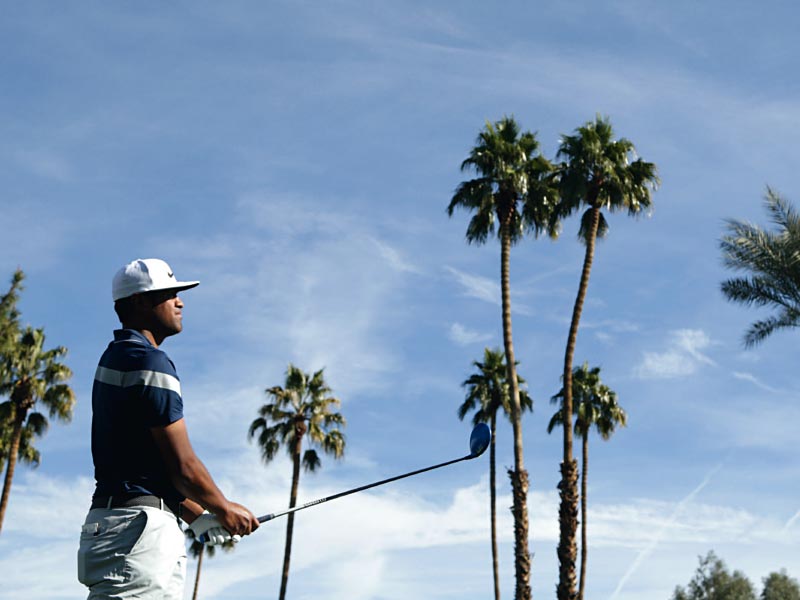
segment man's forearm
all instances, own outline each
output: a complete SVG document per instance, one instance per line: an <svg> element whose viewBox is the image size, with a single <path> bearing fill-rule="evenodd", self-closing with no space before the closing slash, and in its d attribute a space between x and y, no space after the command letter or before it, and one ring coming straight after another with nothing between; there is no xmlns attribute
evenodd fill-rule
<svg viewBox="0 0 800 600"><path fill-rule="evenodd" d="M216 485L207 469L196 456L192 456L181 463L173 476L173 484L181 493L201 507L213 513L218 513L224 511L229 502L222 492Z"/></svg>
<svg viewBox="0 0 800 600"><path fill-rule="evenodd" d="M181 509L180 516L183 521L190 524L199 516L204 513L204 508L196 502L188 498L186 498L181 504Z"/></svg>

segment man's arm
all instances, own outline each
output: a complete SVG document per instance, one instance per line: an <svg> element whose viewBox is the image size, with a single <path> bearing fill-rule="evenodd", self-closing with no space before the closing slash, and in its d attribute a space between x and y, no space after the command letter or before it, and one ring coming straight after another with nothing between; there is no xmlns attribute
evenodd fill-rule
<svg viewBox="0 0 800 600"><path fill-rule="evenodd" d="M165 462L173 484L190 501L183 503L187 513L187 522L191 522L204 508L215 514L222 526L233 535L247 535L259 526L257 518L246 508L236 503L230 502L218 488L205 466L196 455L190 443L184 419L180 419L168 425L150 429L156 444Z"/></svg>
<svg viewBox="0 0 800 600"><path fill-rule="evenodd" d="M190 524L199 516L204 513L204 508L196 502L187 497L181 504L181 519L187 523Z"/></svg>

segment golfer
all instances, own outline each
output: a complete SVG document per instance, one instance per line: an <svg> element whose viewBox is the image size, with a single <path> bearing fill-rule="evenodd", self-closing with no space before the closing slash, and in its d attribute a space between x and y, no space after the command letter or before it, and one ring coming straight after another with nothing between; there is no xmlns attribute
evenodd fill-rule
<svg viewBox="0 0 800 600"><path fill-rule="evenodd" d="M225 498L190 445L184 418L180 383L173 363L160 347L165 338L181 332L183 303L177 293L199 285L197 281L178 282L168 264L160 259L138 259L126 265L115 274L112 284L114 307L122 325L100 359L92 390L92 453L95 470L96 488L81 534L78 555L78 579L89 588L89 599L113 598L182 599L186 567L185 539L178 519L186 521L197 536L205 535L211 543L220 543L249 534L260 525L250 510Z"/></svg>

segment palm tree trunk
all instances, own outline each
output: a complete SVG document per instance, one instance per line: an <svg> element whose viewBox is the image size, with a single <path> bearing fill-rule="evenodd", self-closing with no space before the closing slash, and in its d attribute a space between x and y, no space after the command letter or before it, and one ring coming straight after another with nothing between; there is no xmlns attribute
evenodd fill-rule
<svg viewBox="0 0 800 600"><path fill-rule="evenodd" d="M560 537L558 549L559 567L559 583L557 589L557 600L573 600L576 594L575 590L576 584L575 565L577 552L576 539L578 514L577 483L577 464L573 458L572 415L572 367L579 323L589 281L600 214L599 208L592 206L590 230L586 243L585 258L569 331L565 355L563 378L564 391L563 414L564 437L563 460L561 467L562 479L559 485L560 493L560 507L559 511Z"/></svg>
<svg viewBox="0 0 800 600"><path fill-rule="evenodd" d="M279 600L285 600L288 581L293 531L295 513L290 513L287 520L286 537L283 567ZM293 472L290 496L289 508L295 507L296 503L299 482L301 449L302 437L296 434L295 448L293 455Z"/></svg>
<svg viewBox="0 0 800 600"><path fill-rule="evenodd" d="M205 544L200 549L198 555L197 567L196 572L194 587L192 598L192 600L197 600L198 596L199 583L204 553L205 549Z"/></svg>
<svg viewBox="0 0 800 600"><path fill-rule="evenodd" d="M491 420L490 465L490 501L491 523L491 539L493 570L494 590L495 600L500 600L499 574L497 540L496 509L496 448L495 444L496 426L496 414L493 414Z"/></svg>
<svg viewBox="0 0 800 600"><path fill-rule="evenodd" d="M17 461L20 441L25 414L20 411L20 414L15 415L15 417L8 457L8 463L2 493L0 497L0 530L1 532L8 503L13 478Z"/></svg>
<svg viewBox="0 0 800 600"><path fill-rule="evenodd" d="M512 484L515 543L515 600L531 600L530 578L531 572L531 560L528 548L528 516L527 507L528 475L524 468L520 401L513 346L510 300L509 268L511 243L508 220L504 219L501 226L501 281L503 333L507 367L511 394L511 416L514 446L514 470L508 472Z"/></svg>
<svg viewBox="0 0 800 600"><path fill-rule="evenodd" d="M581 481L581 556L578 600L583 600L584 596L585 584L586 564L588 547L587 546L587 480L588 458L588 427L582 437L582 458Z"/></svg>

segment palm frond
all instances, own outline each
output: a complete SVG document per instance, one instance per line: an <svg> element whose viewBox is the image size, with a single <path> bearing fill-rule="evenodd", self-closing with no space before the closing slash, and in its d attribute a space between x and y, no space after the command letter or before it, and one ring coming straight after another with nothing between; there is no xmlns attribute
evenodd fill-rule
<svg viewBox="0 0 800 600"><path fill-rule="evenodd" d="M324 380L324 368L310 374L290 363L286 370L284 386L273 386L265 391L275 402L261 406L258 417L250 426L248 436L252 439L258 432L258 441L265 463L273 458L282 446L292 459L301 441L298 436L307 438L311 446L306 450L301 459L306 470L313 471L319 466L319 458L314 448L315 444L338 459L344 454L344 436L337 428L346 426L345 418L335 410L341 404L340 400L332 395L332 390Z"/></svg>
<svg viewBox="0 0 800 600"><path fill-rule="evenodd" d="M537 234L546 231L554 236L558 229L550 226L549 213L555 205L556 189L552 177L553 166L538 153L539 145L534 133L521 131L513 117L505 117L493 124L487 121L484 131L480 132L468 156L461 164L461 171L473 171L479 176L459 184L446 210L451 217L456 208L466 208L474 213L469 223L466 236L469 243L484 244L491 235L507 235L512 244L520 240L526 231Z"/></svg>
<svg viewBox="0 0 800 600"><path fill-rule="evenodd" d="M43 436L49 428L49 424L46 417L42 414L38 412L31 412L26 419L25 430L31 434L32 436L39 437Z"/></svg>
<svg viewBox="0 0 800 600"><path fill-rule="evenodd" d="M489 423L497 414L498 410L502 410L506 415L510 417L510 387L507 380L508 374L505 361L505 353L498 348L492 349L485 347L483 361L473 361L473 365L478 371L469 376L462 384L466 391L464 402L459 407L457 411L460 420L464 419L471 411L476 411L473 417L473 424L484 422ZM525 382L524 378L518 376L521 409L532 411L533 402L527 391L521 387Z"/></svg>
<svg viewBox="0 0 800 600"><path fill-rule="evenodd" d="M341 458L343 455L345 444L345 438L343 433L340 430L336 429L328 432L322 442L322 447L326 454L330 455L337 459Z"/></svg>
<svg viewBox="0 0 800 600"><path fill-rule="evenodd" d="M59 384L46 387L44 393L41 397L43 403L47 408L50 416L58 419L64 422L70 422L73 414L73 410L76 400L73 390L66 384Z"/></svg>
<svg viewBox="0 0 800 600"><path fill-rule="evenodd" d="M302 464L304 468L308 472L313 472L322 465L318 455L314 449L309 449L304 452L302 459Z"/></svg>
<svg viewBox="0 0 800 600"><path fill-rule="evenodd" d="M781 329L796 328L800 322L800 314L794 312L790 314L784 313L754 322L748 329L745 335L744 340L745 347L750 348L755 346L761 342L774 332Z"/></svg>
<svg viewBox="0 0 800 600"><path fill-rule="evenodd" d="M588 363L584 362L581 366L575 367L572 372L573 412L575 419L574 430L576 435L586 437L593 426L604 440L610 439L617 425L625 426L627 422L627 416L624 410L618 405L616 393L603 383L600 378L600 367L589 368ZM557 393L551 397L551 404L559 404L559 410L552 416L546 431L550 434L557 427L563 425L563 408L564 390L563 386Z"/></svg>
<svg viewBox="0 0 800 600"><path fill-rule="evenodd" d="M595 120L576 129L574 135L562 136L556 158L563 159L557 168L560 195L559 204L555 209L553 219L562 219L584 207L591 206L612 211L625 210L632 215L637 215L652 204L651 193L657 189L660 183L655 165L640 159L630 160L635 154L635 146L625 138L615 140L609 119L598 115Z"/></svg>
<svg viewBox="0 0 800 600"><path fill-rule="evenodd" d="M766 209L776 230L768 231L757 225L736 220L726 220L726 232L719 241L724 266L732 270L746 272L745 276L732 278L722 282L720 290L728 300L748 306L769 307L776 309L777 313L751 324L745 335L744 343L747 348L754 346L779 329L794 328L800 324L800 219L794 207L768 186L764 200Z"/></svg>

